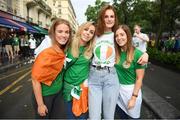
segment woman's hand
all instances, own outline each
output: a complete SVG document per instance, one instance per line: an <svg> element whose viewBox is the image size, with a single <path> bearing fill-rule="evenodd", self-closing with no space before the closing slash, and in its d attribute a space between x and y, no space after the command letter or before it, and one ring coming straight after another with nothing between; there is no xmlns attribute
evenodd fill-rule
<svg viewBox="0 0 180 120"><path fill-rule="evenodd" d="M139 58L140 59L136 62L142 65L144 65L148 63L148 61L149 55L146 53L145 53Z"/></svg>
<svg viewBox="0 0 180 120"><path fill-rule="evenodd" d="M46 116L47 112L48 114L48 110L46 106L47 105L42 104L44 105L39 105L38 108L38 114L41 116Z"/></svg>
<svg viewBox="0 0 180 120"><path fill-rule="evenodd" d="M127 107L128 109L132 109L135 105L136 101L136 97L132 96L130 100L128 102L128 106Z"/></svg>

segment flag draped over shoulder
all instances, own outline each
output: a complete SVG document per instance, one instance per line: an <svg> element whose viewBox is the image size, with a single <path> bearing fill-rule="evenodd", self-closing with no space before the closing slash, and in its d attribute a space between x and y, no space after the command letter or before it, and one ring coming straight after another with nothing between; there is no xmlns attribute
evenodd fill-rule
<svg viewBox="0 0 180 120"><path fill-rule="evenodd" d="M63 51L64 50L62 50L56 46L52 46L54 47L50 47L44 50L39 54L35 60L35 62L32 68L32 79L36 80L45 84L49 86L52 84L53 80L55 80L57 76L61 71L63 67L64 63L65 55Z"/></svg>

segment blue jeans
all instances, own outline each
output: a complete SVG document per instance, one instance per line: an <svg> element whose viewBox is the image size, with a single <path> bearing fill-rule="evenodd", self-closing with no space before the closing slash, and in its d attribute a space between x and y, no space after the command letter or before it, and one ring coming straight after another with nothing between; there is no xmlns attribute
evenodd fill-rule
<svg viewBox="0 0 180 120"><path fill-rule="evenodd" d="M119 90L119 82L118 77L116 71L114 67L106 69L101 69L99 70L94 67L91 66L90 70L88 87L89 87L88 99L89 101L89 118L94 120L95 119L101 119L101 114L102 104L103 106L103 118L106 119L114 119L115 108L116 106Z"/></svg>
<svg viewBox="0 0 180 120"><path fill-rule="evenodd" d="M67 101L69 102L65 101L66 111L67 120L68 119L87 119L88 117L88 112L84 113L79 116L78 117L73 114L72 109L72 101Z"/></svg>

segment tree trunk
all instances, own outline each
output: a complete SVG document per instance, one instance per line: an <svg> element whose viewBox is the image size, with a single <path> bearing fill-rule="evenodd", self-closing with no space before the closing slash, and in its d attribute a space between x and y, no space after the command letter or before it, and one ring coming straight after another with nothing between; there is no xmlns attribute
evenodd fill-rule
<svg viewBox="0 0 180 120"><path fill-rule="evenodd" d="M160 5L160 22L158 30L157 37L156 47L158 47L160 39L161 39L162 32L164 21L163 20L164 16L164 12L165 0L160 0L161 4Z"/></svg>

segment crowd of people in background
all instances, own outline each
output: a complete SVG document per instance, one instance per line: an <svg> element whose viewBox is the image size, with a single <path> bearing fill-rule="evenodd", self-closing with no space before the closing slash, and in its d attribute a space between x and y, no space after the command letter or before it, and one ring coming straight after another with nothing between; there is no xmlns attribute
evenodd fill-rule
<svg viewBox="0 0 180 120"><path fill-rule="evenodd" d="M178 33L176 34L171 36L169 35L162 35L161 39L160 40L158 45L157 46L158 50L165 52L173 52L175 53L180 52L180 32L178 35ZM152 47L152 48L156 47L155 44L157 42L156 39L157 39L155 35L151 35L150 37L150 41L148 45L148 47Z"/></svg>
<svg viewBox="0 0 180 120"><path fill-rule="evenodd" d="M40 37L32 34L22 35L21 35L17 33L6 33L1 31L0 34L0 61L13 61L15 59L29 59L34 58L34 51L35 49L40 43L44 37Z"/></svg>

